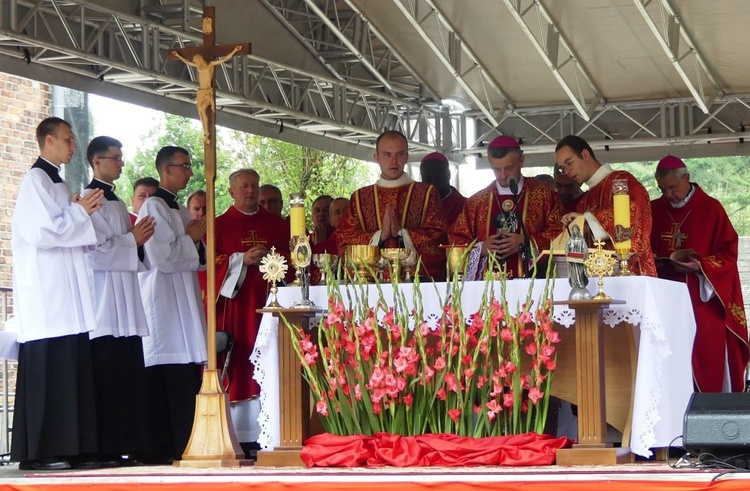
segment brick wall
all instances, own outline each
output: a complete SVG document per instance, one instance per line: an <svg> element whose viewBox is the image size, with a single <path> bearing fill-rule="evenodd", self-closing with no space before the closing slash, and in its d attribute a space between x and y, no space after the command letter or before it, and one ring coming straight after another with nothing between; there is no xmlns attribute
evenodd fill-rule
<svg viewBox="0 0 750 491"><path fill-rule="evenodd" d="M38 155L38 146L35 139L35 129L40 121L51 114L51 87L47 84L11 75L0 73L0 152L0 288L12 288L11 249L11 219L18 186L22 177Z"/></svg>

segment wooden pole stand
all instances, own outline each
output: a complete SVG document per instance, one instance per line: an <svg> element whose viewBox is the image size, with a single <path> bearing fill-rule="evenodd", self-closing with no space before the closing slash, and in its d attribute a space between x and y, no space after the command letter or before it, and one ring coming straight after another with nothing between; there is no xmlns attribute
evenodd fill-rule
<svg viewBox="0 0 750 491"><path fill-rule="evenodd" d="M281 439L280 446L270 451L258 451L257 465L279 467L304 466L300 454L305 441L310 435L310 422L311 412L309 387L303 377L299 358L293 346L293 340L288 328L282 323L281 314L292 324L308 332L310 320L324 312L321 308L283 308L279 309L259 309L258 312L272 314L279 319L278 334L279 366L279 383L280 425Z"/></svg>
<svg viewBox="0 0 750 491"><path fill-rule="evenodd" d="M611 304L622 304L626 302L615 300L591 300L553 302L568 305L575 310L577 395L578 405L578 443L569 449L559 449L556 454L556 465L611 465L620 463L633 462L633 455L628 447L614 448L606 440L607 429L606 418L604 365L603 358L604 349L603 340L603 310Z"/></svg>

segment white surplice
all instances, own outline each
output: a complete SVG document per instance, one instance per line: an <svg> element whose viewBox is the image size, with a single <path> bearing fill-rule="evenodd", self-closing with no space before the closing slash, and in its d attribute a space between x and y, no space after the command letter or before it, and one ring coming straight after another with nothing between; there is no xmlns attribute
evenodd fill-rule
<svg viewBox="0 0 750 491"><path fill-rule="evenodd" d="M149 332L143 307L137 272L145 271L138 257L138 248L131 230L132 228L128 210L124 201L104 199L102 208L91 216L97 236L97 245L85 253L89 273L89 277L94 288L94 303L96 312L97 326L95 331L90 332L90 339L106 336L120 337L137 336L148 336ZM90 193L92 189L87 189L82 194Z"/></svg>
<svg viewBox="0 0 750 491"><path fill-rule="evenodd" d="M171 364L204 363L207 358L205 315L197 275L199 267L199 258L196 245L186 231L186 225L191 219L189 210L183 206L172 210L162 198L153 195L145 201L140 210L139 220L151 215L155 220L155 233L144 245L146 272L139 273L142 300L150 332L149 336L143 338L145 366Z"/></svg>
<svg viewBox="0 0 750 491"><path fill-rule="evenodd" d="M64 182L54 182L45 171L39 168L31 168L20 183L12 220L13 284L15 317L18 323L18 343L78 334L94 330L96 326L91 287L88 279L83 247L95 244L97 239L92 221L83 206L71 202L69 189Z"/></svg>

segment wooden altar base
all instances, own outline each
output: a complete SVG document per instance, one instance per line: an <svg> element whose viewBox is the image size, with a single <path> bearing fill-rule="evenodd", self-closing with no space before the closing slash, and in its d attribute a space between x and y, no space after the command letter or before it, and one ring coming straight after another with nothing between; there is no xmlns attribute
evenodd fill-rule
<svg viewBox="0 0 750 491"><path fill-rule="evenodd" d="M93 488L122 491L219 491L256 490L287 491L293 488L303 488L307 491L342 491L346 490L371 491L386 489L413 491L438 490L461 491L495 489L519 491L598 491L604 489L608 491L654 490L673 491L691 490L737 491L750 489L750 474L727 474L712 481L721 472L680 469L672 469L664 462L639 462L614 466L599 466L479 467L449 468L443 467L326 469L253 467L212 469L175 468L171 466L156 466L47 473L31 473L18 471L17 465L0 466L0 491L89 491Z"/></svg>
<svg viewBox="0 0 750 491"><path fill-rule="evenodd" d="M629 448L578 448L575 447L567 449L561 449L556 452L556 465L561 466L584 465L613 465L629 463L633 463L635 459Z"/></svg>
<svg viewBox="0 0 750 491"><path fill-rule="evenodd" d="M302 447L286 447L284 448L280 448L273 451L259 451L257 454L257 465L261 466L280 467L300 467L305 466L300 455Z"/></svg>

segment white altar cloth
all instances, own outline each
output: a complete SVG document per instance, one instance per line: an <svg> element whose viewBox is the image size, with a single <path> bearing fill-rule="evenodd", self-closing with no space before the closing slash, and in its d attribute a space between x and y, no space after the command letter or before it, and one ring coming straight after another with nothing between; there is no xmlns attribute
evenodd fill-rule
<svg viewBox="0 0 750 491"><path fill-rule="evenodd" d="M636 375L631 438L631 449L635 454L647 457L651 455L649 448L668 446L674 438L682 435L682 419L693 390L691 356L696 327L688 291L685 284L647 277L607 277L603 289L614 299L627 301L624 305L615 305L604 313L604 322L611 327L623 322L635 325L638 360ZM251 360L255 366L254 378L259 382L261 389L260 437L258 441L263 449L272 449L280 444L279 410L278 319L264 313ZM421 284L425 319L432 328L439 319L446 289L446 283ZM484 290L484 282L466 282L462 297L463 312L467 316L477 310ZM526 299L530 280L517 280L507 281L507 296L509 309L513 310ZM279 289L278 301L287 307L301 298L300 287L284 287ZM558 304L554 309L554 320L568 328L574 324L574 311ZM310 299L320 307L327 307L326 286L310 287ZM566 279L557 279L554 288L554 300L566 300L570 290ZM413 301L413 284L402 284L398 287L404 294L408 304ZM531 299L539 299L545 281L536 279ZM381 286L386 300L391 300L393 291L390 283ZM370 304L374 305L378 297L376 288L369 287ZM589 281L589 291L596 294L596 281Z"/></svg>

